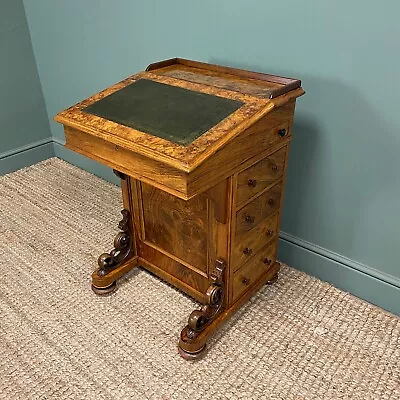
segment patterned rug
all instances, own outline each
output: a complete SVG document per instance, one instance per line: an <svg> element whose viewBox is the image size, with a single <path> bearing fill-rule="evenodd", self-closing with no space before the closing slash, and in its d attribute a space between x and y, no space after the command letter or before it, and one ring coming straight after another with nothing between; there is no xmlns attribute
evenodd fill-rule
<svg viewBox="0 0 400 400"><path fill-rule="evenodd" d="M90 289L90 276L100 252L110 249L120 216L121 205L119 188L56 158L52 158L33 166L0 178L0 400L51 399L294 399L400 399L400 319L351 295L285 265L275 286L265 288L231 319L209 344L209 350L205 358L196 362L183 361L177 354L178 335L196 304L189 298L143 270L137 269L121 282L117 293L105 298L95 296Z"/></svg>

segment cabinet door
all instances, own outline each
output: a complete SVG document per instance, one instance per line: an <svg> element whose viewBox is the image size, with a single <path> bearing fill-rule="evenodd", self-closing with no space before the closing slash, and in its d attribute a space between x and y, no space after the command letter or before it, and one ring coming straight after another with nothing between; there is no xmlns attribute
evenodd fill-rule
<svg viewBox="0 0 400 400"><path fill-rule="evenodd" d="M147 184L141 183L142 209L142 237L143 243L159 251L203 276L208 278L210 261L211 257L210 234L213 230L214 219L210 212L209 199L205 196L197 196L192 199L185 201Z"/></svg>

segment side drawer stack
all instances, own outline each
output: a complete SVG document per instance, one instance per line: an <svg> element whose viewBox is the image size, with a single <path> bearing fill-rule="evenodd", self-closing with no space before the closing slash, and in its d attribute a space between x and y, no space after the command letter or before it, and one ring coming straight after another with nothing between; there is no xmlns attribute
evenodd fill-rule
<svg viewBox="0 0 400 400"><path fill-rule="evenodd" d="M233 281L231 289L232 296L230 301L235 302L274 265L276 257L282 190L282 181L284 175L287 145L253 165L238 174L237 178L236 199L236 209L235 232L231 252L231 268L233 272Z"/></svg>

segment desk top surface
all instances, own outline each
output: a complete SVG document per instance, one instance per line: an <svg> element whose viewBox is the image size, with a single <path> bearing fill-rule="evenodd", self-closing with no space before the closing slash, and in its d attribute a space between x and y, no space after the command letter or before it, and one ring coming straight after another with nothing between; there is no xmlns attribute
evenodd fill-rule
<svg viewBox="0 0 400 400"><path fill-rule="evenodd" d="M188 171L194 168L233 138L277 106L303 94L299 80L211 65L183 59L173 59L150 65L146 70L124 80L59 113L54 119L66 126L86 132L114 144Z"/></svg>
<svg viewBox="0 0 400 400"><path fill-rule="evenodd" d="M153 81L148 79L139 79L134 82L83 109L82 111L149 134L182 145L187 145L237 110L244 104L243 102L226 98Z"/></svg>

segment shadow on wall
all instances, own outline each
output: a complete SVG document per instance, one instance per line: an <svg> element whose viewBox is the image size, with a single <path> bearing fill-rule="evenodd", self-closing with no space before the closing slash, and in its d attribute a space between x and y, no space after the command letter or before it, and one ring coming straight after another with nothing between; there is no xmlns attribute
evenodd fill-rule
<svg viewBox="0 0 400 400"><path fill-rule="evenodd" d="M211 59L211 63L291 77L300 78L306 94L297 101L287 179L282 226L282 230L292 235L376 268L387 262L381 255L388 255L388 249L397 247L396 241L400 234L400 221L396 213L394 200L400 197L398 149L400 144L396 134L396 126L390 126L391 119L384 116L384 109L371 87L371 97L367 97L357 88L336 80L304 75L285 70L267 70L265 66L249 65L245 63L237 64L221 59Z"/></svg>

